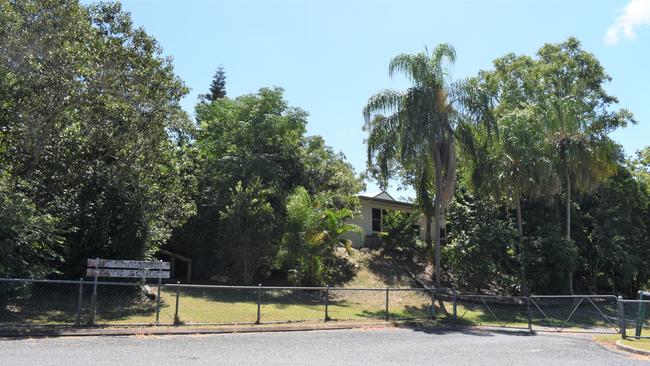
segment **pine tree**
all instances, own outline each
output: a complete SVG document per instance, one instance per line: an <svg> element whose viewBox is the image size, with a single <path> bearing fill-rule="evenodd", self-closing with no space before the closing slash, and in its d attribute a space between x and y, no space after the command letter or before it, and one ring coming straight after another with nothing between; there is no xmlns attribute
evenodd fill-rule
<svg viewBox="0 0 650 366"><path fill-rule="evenodd" d="M226 88L225 90L226 82L226 77L224 69L222 66L219 66L216 71L211 84L209 93L205 96L207 100L212 101L226 97Z"/></svg>

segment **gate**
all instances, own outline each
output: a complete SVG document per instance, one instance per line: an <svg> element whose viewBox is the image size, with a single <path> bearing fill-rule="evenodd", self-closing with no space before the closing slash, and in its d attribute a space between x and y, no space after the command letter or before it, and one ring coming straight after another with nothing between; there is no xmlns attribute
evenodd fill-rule
<svg viewBox="0 0 650 366"><path fill-rule="evenodd" d="M458 295L455 301L458 308L456 320L482 326L505 328L517 328L524 329L528 328L528 303L527 298L523 297L499 296L477 295Z"/></svg>
<svg viewBox="0 0 650 366"><path fill-rule="evenodd" d="M532 295L530 299L530 309L531 329L544 331L571 332L620 333L618 314L618 304L616 296L610 295L577 295L543 296Z"/></svg>

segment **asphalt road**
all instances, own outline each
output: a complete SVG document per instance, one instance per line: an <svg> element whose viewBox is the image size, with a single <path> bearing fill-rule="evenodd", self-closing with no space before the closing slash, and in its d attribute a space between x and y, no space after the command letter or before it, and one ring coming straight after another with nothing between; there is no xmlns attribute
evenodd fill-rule
<svg viewBox="0 0 650 366"><path fill-rule="evenodd" d="M389 328L383 329L211 335L126 337L90 337L0 340L0 365L14 366L29 365L101 366L106 365L291 365L462 365L523 365L528 366L545 365L590 365L625 366L646 365L650 363L604 349L587 338L552 335L518 335L480 332L426 331Z"/></svg>

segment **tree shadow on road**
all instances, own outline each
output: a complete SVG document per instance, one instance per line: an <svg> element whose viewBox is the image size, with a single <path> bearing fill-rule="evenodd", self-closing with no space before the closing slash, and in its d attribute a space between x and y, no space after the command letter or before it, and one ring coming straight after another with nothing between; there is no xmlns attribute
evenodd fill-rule
<svg viewBox="0 0 650 366"><path fill-rule="evenodd" d="M511 328L502 328L482 327L455 325L440 324L424 322L403 322L405 323L396 324L396 327L403 329L409 329L416 332L420 332L433 335L462 334L483 337L491 337L497 335L505 335L522 337L535 336L536 334L525 329Z"/></svg>

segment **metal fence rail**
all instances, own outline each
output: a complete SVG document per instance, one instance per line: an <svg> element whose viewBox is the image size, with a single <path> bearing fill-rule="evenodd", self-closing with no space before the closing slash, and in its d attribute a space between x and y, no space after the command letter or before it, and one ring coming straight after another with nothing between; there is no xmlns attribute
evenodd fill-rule
<svg viewBox="0 0 650 366"><path fill-rule="evenodd" d="M453 289L411 288L363 288L199 285L172 283L158 285L144 282L106 282L56 280L0 279L0 327L50 326L137 325L248 324L346 320L362 320L435 319L442 322L545 331L620 332L623 336L650 337L646 331L650 324L650 300L626 300L607 295L537 296L523 297L462 294Z"/></svg>

